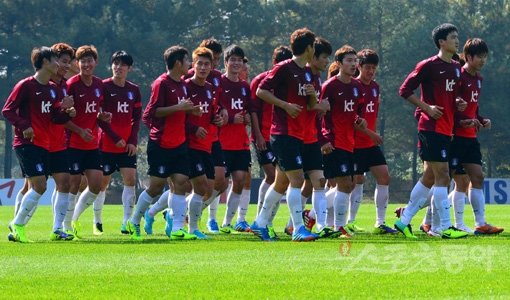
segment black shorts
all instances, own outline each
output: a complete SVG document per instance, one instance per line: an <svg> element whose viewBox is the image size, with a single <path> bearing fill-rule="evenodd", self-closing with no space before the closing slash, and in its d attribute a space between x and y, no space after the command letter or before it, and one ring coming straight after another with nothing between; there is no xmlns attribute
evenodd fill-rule
<svg viewBox="0 0 510 300"><path fill-rule="evenodd" d="M419 155L422 161L435 162L448 162L450 155L451 136L449 136L430 131L420 131L418 134L419 144L418 142L419 151Z"/></svg>
<svg viewBox="0 0 510 300"><path fill-rule="evenodd" d="M266 142L266 150L261 151L257 150L256 151L257 159L260 166L266 165L269 164L275 165L276 162L276 158L271 147L271 146L270 142ZM255 144L254 142L253 144L255 149L256 149Z"/></svg>
<svg viewBox="0 0 510 300"><path fill-rule="evenodd" d="M189 149L190 163L190 173L189 178L191 179L205 174L208 179L214 180L214 175L215 173L213 160L212 155L204 151L193 149Z"/></svg>
<svg viewBox="0 0 510 300"><path fill-rule="evenodd" d="M218 141L213 141L212 146L211 153L213 161L215 167L225 167L225 157L223 151L221 147L221 144L218 139Z"/></svg>
<svg viewBox="0 0 510 300"><path fill-rule="evenodd" d="M450 159L449 164L450 170L455 171L456 174L466 174L463 167L463 164L475 164L482 165L482 157L480 149L480 144L477 138L454 137L451 144L451 148Z"/></svg>
<svg viewBox="0 0 510 300"><path fill-rule="evenodd" d="M303 141L291 136L285 135L271 135L270 140L271 146L276 157L276 161L280 168L284 171L290 171L294 170L303 169L303 160L302 156L303 146Z"/></svg>
<svg viewBox="0 0 510 300"><path fill-rule="evenodd" d="M374 146L369 148L365 148L355 149L353 154L354 156L355 174L360 175L364 174L364 173L369 171L371 167L382 165L387 165L383 152L379 146Z"/></svg>
<svg viewBox="0 0 510 300"><path fill-rule="evenodd" d="M50 152L49 155L49 170L51 174L64 173L70 173L70 168L69 157L67 149L65 150L54 152Z"/></svg>
<svg viewBox="0 0 510 300"><path fill-rule="evenodd" d="M149 165L148 175L163 178L167 178L174 174L180 174L189 176L189 169L190 171L189 162L188 147L186 142L175 148L169 149L163 148L156 142L149 139L147 147L147 161Z"/></svg>
<svg viewBox="0 0 510 300"><path fill-rule="evenodd" d="M41 147L29 144L25 145L20 145L14 149L19 162L22 174L25 178L40 176L49 176L49 152L45 149Z"/></svg>
<svg viewBox="0 0 510 300"><path fill-rule="evenodd" d="M130 168L137 169L137 155L129 156L127 152L121 153L101 152L103 168L103 174L106 176L110 175L117 171L120 171L121 168Z"/></svg>
<svg viewBox="0 0 510 300"><path fill-rule="evenodd" d="M324 155L324 174L326 179L332 179L338 177L351 176L355 173L354 164L354 157L353 153L340 149L335 148L331 154Z"/></svg>
<svg viewBox="0 0 510 300"><path fill-rule="evenodd" d="M68 151L69 161L71 169L69 174L74 175L82 174L86 170L103 170L102 162L101 159L101 155L99 149L88 150L84 150L72 148L69 148Z"/></svg>
<svg viewBox="0 0 510 300"><path fill-rule="evenodd" d="M323 170L323 158L320 144L317 142L313 143L303 145L302 157L303 161L303 171L305 172L313 170Z"/></svg>
<svg viewBox="0 0 510 300"><path fill-rule="evenodd" d="M225 177L229 177L232 172L237 171L244 171L248 172L251 165L251 155L249 150L222 150L225 156L226 168L226 172Z"/></svg>

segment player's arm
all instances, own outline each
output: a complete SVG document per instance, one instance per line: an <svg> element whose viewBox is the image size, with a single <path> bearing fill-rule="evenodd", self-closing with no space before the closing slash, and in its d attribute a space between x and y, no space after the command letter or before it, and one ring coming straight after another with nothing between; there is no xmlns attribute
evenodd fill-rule
<svg viewBox="0 0 510 300"><path fill-rule="evenodd" d="M93 138L91 129L88 128L86 129L80 127L73 122L71 121L69 121L64 124L64 126L65 128L73 132L78 135L84 140L87 142L91 141Z"/></svg>
<svg viewBox="0 0 510 300"><path fill-rule="evenodd" d="M303 107L297 104L284 101L276 97L272 92L268 90L262 89L259 87L257 91L256 95L264 101L270 104L278 107L286 111L292 118L296 118L299 114L302 111Z"/></svg>
<svg viewBox="0 0 510 300"><path fill-rule="evenodd" d="M132 126L131 133L127 141L128 146L132 144L135 148L137 145L139 132L142 114L142 110L141 95L139 90L137 90L137 93L135 103L132 114L131 125Z"/></svg>
<svg viewBox="0 0 510 300"><path fill-rule="evenodd" d="M18 83L13 89L11 93L7 99L4 106L2 110L2 114L6 120L7 120L16 128L18 128L24 131L31 127L31 123L29 118L25 118L19 115L19 108L27 97L26 93L26 89L22 83Z"/></svg>

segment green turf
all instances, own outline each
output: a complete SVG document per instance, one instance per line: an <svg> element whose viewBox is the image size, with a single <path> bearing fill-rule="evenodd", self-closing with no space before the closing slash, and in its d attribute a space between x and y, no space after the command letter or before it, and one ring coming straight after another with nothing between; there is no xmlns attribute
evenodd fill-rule
<svg viewBox="0 0 510 300"><path fill-rule="evenodd" d="M81 217L85 239L77 242L48 242L51 219L49 206L40 207L27 228L27 236L38 243L26 244L7 242L7 223L12 217L12 207L0 207L0 299L34 298L71 299L87 299L94 298L123 299L169 298L176 299L320 299L359 298L363 299L382 298L402 299L409 298L510 298L510 234L506 233L492 237L471 237L461 240L443 240L419 234L419 241L407 241L401 236L377 236L370 234L358 234L349 240L335 239L320 240L312 243L294 243L281 232L288 217L288 209L283 205L274 224L283 240L266 244L250 234L243 234L214 236L208 241L170 242L163 233L164 223L162 217L157 217L154 229L156 235L147 239L142 243L131 242L128 237L119 235L122 206L105 206L104 217L105 236L99 237L92 236L92 208ZM510 229L510 206L487 206L486 211L490 221L497 225ZM374 208L373 204L363 204L359 211L358 224L366 228L373 226ZM388 223L394 222L393 205L388 208ZM471 206L466 206L468 224L472 223ZM418 225L422 212L413 222ZM249 211L252 216L256 206L251 206ZM219 207L220 216L225 207Z"/></svg>

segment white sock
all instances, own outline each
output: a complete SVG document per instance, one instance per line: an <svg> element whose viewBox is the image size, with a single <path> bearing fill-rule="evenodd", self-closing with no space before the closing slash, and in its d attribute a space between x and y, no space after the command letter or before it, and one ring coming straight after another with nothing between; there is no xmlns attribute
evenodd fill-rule
<svg viewBox="0 0 510 300"><path fill-rule="evenodd" d="M362 200L363 194L363 184L356 184L353 190L350 194L349 199L349 214L348 223L354 222Z"/></svg>
<svg viewBox="0 0 510 300"><path fill-rule="evenodd" d="M334 214L335 216L334 209L334 199L336 192L336 188L330 188L326 193L327 214L327 221L326 221L328 226L333 227L334 225Z"/></svg>
<svg viewBox="0 0 510 300"><path fill-rule="evenodd" d="M204 210L208 207L213 203L220 193L219 191L215 190L213 190L211 195L210 196L207 200L203 202L202 210Z"/></svg>
<svg viewBox="0 0 510 300"><path fill-rule="evenodd" d="M139 225L141 222L142 217L144 216L145 212L149 207L154 200L156 198L153 198L144 190L140 195L136 204L134 212L131 218L131 223L134 224Z"/></svg>
<svg viewBox="0 0 510 300"><path fill-rule="evenodd" d="M122 194L123 214L123 224L126 224L129 219L132 215L136 200L136 193L135 186L128 186L124 185Z"/></svg>
<svg viewBox="0 0 510 300"><path fill-rule="evenodd" d="M375 227L379 227L379 226L384 224L385 222L385 218L389 196L389 186L387 185L381 185L377 184L376 187L374 194L374 198L376 209L376 220Z"/></svg>
<svg viewBox="0 0 510 300"><path fill-rule="evenodd" d="M448 200L448 196L447 187L440 187L436 186L434 189L434 193L432 197L432 201L439 215L440 219L440 230L445 230L452 226L451 222L450 213L450 203Z"/></svg>
<svg viewBox="0 0 510 300"><path fill-rule="evenodd" d="M257 215L259 214L261 209L262 209L265 196L266 193L270 186L264 179L261 184L260 184L258 197L257 210Z"/></svg>
<svg viewBox="0 0 510 300"><path fill-rule="evenodd" d="M455 219L455 225L456 227L460 227L464 225L464 221L463 217L464 215L465 201L466 196L464 192L459 192L454 190L450 193L449 197L453 206L454 213ZM450 195L452 196L450 199Z"/></svg>
<svg viewBox="0 0 510 300"><path fill-rule="evenodd" d="M325 190L318 190L314 189L312 193L312 199L313 211L315 215L316 223L317 230L319 231L326 227L327 209L327 205L326 194Z"/></svg>
<svg viewBox="0 0 510 300"><path fill-rule="evenodd" d="M187 198L189 199L188 203L189 219L189 232L192 233L196 230L198 230L198 222L201 216L202 212L203 201L202 200L203 197L197 194L193 193Z"/></svg>
<svg viewBox="0 0 510 300"><path fill-rule="evenodd" d="M170 189L169 189L164 192L164 193L160 195L158 200L150 207L148 212L150 216L154 217L156 214L162 211L167 208L168 208L168 201L169 197Z"/></svg>
<svg viewBox="0 0 510 300"><path fill-rule="evenodd" d="M267 225L269 226L273 226L273 222L276 215L279 209L281 201L279 199L274 205L270 216Z"/></svg>
<svg viewBox="0 0 510 300"><path fill-rule="evenodd" d="M431 204L427 210L430 210L430 215L431 215L429 224L431 225L431 230L434 232L440 232L441 230L440 216L438 210L438 209L434 202L431 201Z"/></svg>
<svg viewBox="0 0 510 300"><path fill-rule="evenodd" d="M405 225L410 224L412 219L423 206L425 202L426 204L428 194L430 189L425 186L419 181L418 181L411 192L410 199L406 207L401 216L400 221Z"/></svg>
<svg viewBox="0 0 510 300"><path fill-rule="evenodd" d="M52 211L53 215L55 215L55 207L56 203L57 191L56 187L55 187L52 193L51 197L51 201Z"/></svg>
<svg viewBox="0 0 510 300"><path fill-rule="evenodd" d="M76 205L74 213L72 219L72 221L77 221L81 215L88 207L92 205L97 198L98 194L93 194L95 193L90 192L89 188L87 187L82 193L79 198Z"/></svg>
<svg viewBox="0 0 510 300"><path fill-rule="evenodd" d="M426 224L431 225L432 223L432 205L429 205L427 208L426 213L422 222L422 224Z"/></svg>
<svg viewBox="0 0 510 300"><path fill-rule="evenodd" d="M54 216L53 231L57 230L62 229L62 224L66 215L66 214L68 207L70 195L71 194L67 193L56 192L54 207Z"/></svg>
<svg viewBox="0 0 510 300"><path fill-rule="evenodd" d="M16 196L15 203L14 217L16 217L17 213L18 213L19 209L21 206L22 200L24 196L24 193L23 195L22 190L20 190L17 194Z"/></svg>
<svg viewBox="0 0 510 300"><path fill-rule="evenodd" d="M37 206L39 200L42 195L38 193L34 190L33 189L29 189L25 195L23 196L20 207L17 214L14 219L14 224L21 225L25 225L25 218L26 220L28 214Z"/></svg>
<svg viewBox="0 0 510 300"><path fill-rule="evenodd" d="M341 226L345 226L346 224L346 216L348 208L349 194L342 192L337 190L335 194L334 201L333 209L334 211L334 222L335 230L336 230Z"/></svg>
<svg viewBox="0 0 510 300"><path fill-rule="evenodd" d="M220 199L220 197L219 195L213 199L209 206L209 220L216 220L217 218L217 212Z"/></svg>
<svg viewBox="0 0 510 300"><path fill-rule="evenodd" d="M179 195L170 193L169 200L169 206L172 210L173 222L172 231L174 232L179 230L184 227L186 212L187 214L187 206L186 197L183 195Z"/></svg>
<svg viewBox="0 0 510 300"><path fill-rule="evenodd" d="M301 192L300 188L289 187L287 190L287 202L290 213L292 220L294 230L297 231L303 224L303 220L302 215L303 209Z"/></svg>
<svg viewBox="0 0 510 300"><path fill-rule="evenodd" d="M239 206L241 195L236 193L231 190L228 195L227 200L227 204L226 213L224 217L223 224L222 223L223 226L227 225L231 225L232 220Z"/></svg>
<svg viewBox="0 0 510 300"><path fill-rule="evenodd" d="M104 205L105 199L105 191L100 191L96 199L93 204L94 218L94 224L101 223L102 225L102 213Z"/></svg>
<svg viewBox="0 0 510 300"><path fill-rule="evenodd" d="M485 225L485 198L482 189L471 188L469 191L469 200L472 206L473 211L475 218L475 226L481 226Z"/></svg>
<svg viewBox="0 0 510 300"><path fill-rule="evenodd" d="M263 227L267 226L267 225L275 207L276 207L277 202L281 202L280 201L283 196L284 195L279 193L274 190L273 186L269 186L271 187L267 190L263 203L263 206L261 210L256 219L256 222L259 227Z"/></svg>
<svg viewBox="0 0 510 300"><path fill-rule="evenodd" d="M302 209L304 210L306 206L307 200L308 202L308 197L302 196L304 195L301 195L301 199Z"/></svg>
<svg viewBox="0 0 510 300"><path fill-rule="evenodd" d="M25 219L25 224L27 224L35 213L35 212L38 207L38 205L37 205L33 207L31 211L30 211Z"/></svg>
<svg viewBox="0 0 510 300"><path fill-rule="evenodd" d="M74 213L75 207L76 205L77 195L70 193L69 195L67 211L63 222L63 227L65 231L67 231L72 230L71 221L72 221L72 217Z"/></svg>
<svg viewBox="0 0 510 300"><path fill-rule="evenodd" d="M237 222L241 222L246 221L246 217L250 201L251 191L250 189L243 189L242 192L240 199L238 211L238 217Z"/></svg>

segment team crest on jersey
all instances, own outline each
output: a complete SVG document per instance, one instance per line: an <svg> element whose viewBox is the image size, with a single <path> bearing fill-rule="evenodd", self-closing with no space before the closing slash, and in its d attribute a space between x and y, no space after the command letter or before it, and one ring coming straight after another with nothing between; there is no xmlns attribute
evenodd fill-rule
<svg viewBox="0 0 510 300"><path fill-rule="evenodd" d="M133 100L134 98L134 96L132 92L130 90L128 93L128 98L129 100Z"/></svg>
<svg viewBox="0 0 510 300"><path fill-rule="evenodd" d="M358 97L359 93L357 88L355 86L353 89L353 93L354 97Z"/></svg>
<svg viewBox="0 0 510 300"><path fill-rule="evenodd" d="M57 98L56 97L56 92L52 89L50 89L50 94L53 99Z"/></svg>
<svg viewBox="0 0 510 300"><path fill-rule="evenodd" d="M106 164L103 168L104 172L108 173L110 170L110 165Z"/></svg>
<svg viewBox="0 0 510 300"><path fill-rule="evenodd" d="M73 163L72 167L74 171L79 171L80 167L79 168L79 163Z"/></svg>
<svg viewBox="0 0 510 300"><path fill-rule="evenodd" d="M372 90L372 93L373 97L377 97L377 91L374 87Z"/></svg>
<svg viewBox="0 0 510 300"><path fill-rule="evenodd" d="M244 96L248 95L246 93L246 91L244 87L242 89L241 87L241 92L243 96Z"/></svg>
<svg viewBox="0 0 510 300"><path fill-rule="evenodd" d="M159 166L158 169L158 173L160 174L164 174L165 172L165 166Z"/></svg>
<svg viewBox="0 0 510 300"><path fill-rule="evenodd" d="M296 156L296 162L298 165L302 165L302 160L301 156Z"/></svg>
<svg viewBox="0 0 510 300"><path fill-rule="evenodd" d="M310 73L309 72L305 72L305 78L307 82L311 82L312 81L312 77Z"/></svg>
<svg viewBox="0 0 510 300"><path fill-rule="evenodd" d="M451 162L452 166L457 166L458 164L458 159L457 158L453 158Z"/></svg>
<svg viewBox="0 0 510 300"><path fill-rule="evenodd" d="M219 79L217 78L213 78L213 85L217 87L220 85Z"/></svg>
<svg viewBox="0 0 510 300"><path fill-rule="evenodd" d="M269 152L266 153L266 156L268 160L272 161L274 158L274 157L273 153L269 151Z"/></svg>
<svg viewBox="0 0 510 300"><path fill-rule="evenodd" d="M202 164L198 163L197 165L196 163L196 169L199 173L200 172L204 169L203 168Z"/></svg>
<svg viewBox="0 0 510 300"><path fill-rule="evenodd" d="M67 91L65 88L62 88L62 92L65 98L66 97L68 96Z"/></svg>
<svg viewBox="0 0 510 300"><path fill-rule="evenodd" d="M318 81L320 86L322 86L322 81L320 77L319 76Z"/></svg>
<svg viewBox="0 0 510 300"><path fill-rule="evenodd" d="M187 90L185 86L182 86L183 91L186 96L187 96Z"/></svg>
<svg viewBox="0 0 510 300"><path fill-rule="evenodd" d="M481 80L477 80L477 85L480 90L481 88Z"/></svg>
<svg viewBox="0 0 510 300"><path fill-rule="evenodd" d="M95 94L97 98L99 98L101 94L99 89L97 87L95 90Z"/></svg>
<svg viewBox="0 0 510 300"><path fill-rule="evenodd" d="M346 164L342 164L340 167L340 169L342 173L346 173L348 170L348 168Z"/></svg>
<svg viewBox="0 0 510 300"><path fill-rule="evenodd" d="M459 78L460 76L460 71L457 67L455 70L456 70L456 77Z"/></svg>
<svg viewBox="0 0 510 300"><path fill-rule="evenodd" d="M443 158L447 158L447 152L444 148L442 151L441 149L441 157Z"/></svg>
<svg viewBox="0 0 510 300"><path fill-rule="evenodd" d="M44 168L43 169L43 164L39 163L37 165L36 163L36 167L35 165L37 171L39 172L43 172Z"/></svg>
<svg viewBox="0 0 510 300"><path fill-rule="evenodd" d="M212 94L210 90L206 90L207 97L208 99L212 99Z"/></svg>

